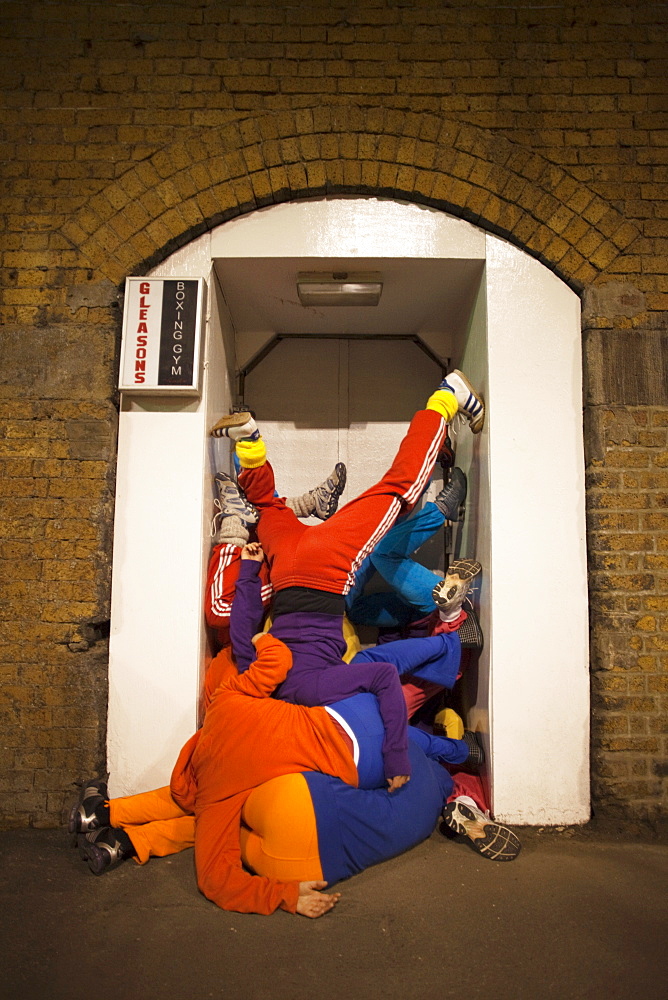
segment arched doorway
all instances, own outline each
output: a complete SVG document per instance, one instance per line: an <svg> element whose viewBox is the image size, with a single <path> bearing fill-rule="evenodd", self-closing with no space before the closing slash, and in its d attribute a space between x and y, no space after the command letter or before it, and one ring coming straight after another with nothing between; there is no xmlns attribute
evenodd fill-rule
<svg viewBox="0 0 668 1000"><path fill-rule="evenodd" d="M470 496L461 550L484 563L479 611L487 639L471 694L470 724L487 735L494 814L509 823L579 823L588 819L588 653L579 305L578 297L547 268L509 244L465 222L429 208L382 199L337 197L299 201L263 209L226 223L172 255L152 274L207 278L209 294L203 398L192 403L124 398L120 420L117 511L110 660L109 765L116 794L167 781L176 752L195 727L200 670L206 654L200 602L208 540L212 470L229 465L227 444L207 438L208 426L239 397L239 370L246 370L243 399L256 409L285 493L300 491L320 480L336 459L348 462L351 497L384 469L412 411L420 406L440 374L435 359L464 368L488 398L488 421L482 435L459 434L457 460L469 476ZM304 271L371 272L382 274L383 290L379 307L305 308L297 301L296 276ZM255 366L248 365L278 332L293 334ZM403 335L414 335L428 350L420 350Z"/></svg>

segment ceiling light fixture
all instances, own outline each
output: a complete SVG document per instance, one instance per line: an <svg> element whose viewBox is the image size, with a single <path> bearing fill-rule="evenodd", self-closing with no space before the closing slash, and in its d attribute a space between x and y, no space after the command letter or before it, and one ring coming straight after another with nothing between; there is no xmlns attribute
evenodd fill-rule
<svg viewBox="0 0 668 1000"><path fill-rule="evenodd" d="M378 306L383 287L382 276L379 272L302 272L297 275L297 292L302 306Z"/></svg>

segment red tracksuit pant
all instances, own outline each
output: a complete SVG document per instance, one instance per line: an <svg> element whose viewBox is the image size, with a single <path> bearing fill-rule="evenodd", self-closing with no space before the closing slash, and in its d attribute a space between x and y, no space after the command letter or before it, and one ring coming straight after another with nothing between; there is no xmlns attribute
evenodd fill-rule
<svg viewBox="0 0 668 1000"><path fill-rule="evenodd" d="M257 534L268 560L271 582L275 591L295 586L312 588L336 594L347 594L361 563L392 525L400 513L410 511L421 496L429 481L446 432L446 422L435 410L423 410L416 413L389 469L378 483L347 504L326 521L316 525L304 525L279 497L275 497L274 474L269 463L242 471L239 481L249 501L261 511Z"/></svg>

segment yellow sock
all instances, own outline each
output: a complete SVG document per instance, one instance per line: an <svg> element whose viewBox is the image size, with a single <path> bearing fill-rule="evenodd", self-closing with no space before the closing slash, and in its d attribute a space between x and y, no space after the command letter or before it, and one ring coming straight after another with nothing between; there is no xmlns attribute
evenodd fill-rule
<svg viewBox="0 0 668 1000"><path fill-rule="evenodd" d="M236 442L235 450L242 468L250 469L258 467L265 463L266 459L266 445L261 437L254 440L242 439Z"/></svg>
<svg viewBox="0 0 668 1000"><path fill-rule="evenodd" d="M439 735L445 735L447 738L460 740L463 739L465 727L461 718L452 708L445 708L438 711L434 718L434 731Z"/></svg>
<svg viewBox="0 0 668 1000"><path fill-rule="evenodd" d="M425 408L437 411L449 423L458 411L459 407L456 397L451 391L439 389L429 397Z"/></svg>

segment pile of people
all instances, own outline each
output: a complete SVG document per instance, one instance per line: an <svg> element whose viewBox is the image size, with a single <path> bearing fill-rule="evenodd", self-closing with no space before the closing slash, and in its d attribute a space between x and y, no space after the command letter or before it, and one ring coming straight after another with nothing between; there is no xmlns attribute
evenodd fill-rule
<svg viewBox="0 0 668 1000"><path fill-rule="evenodd" d="M380 481L338 510L338 502L345 485L345 467L339 463L325 482L299 498L278 497L265 443L249 411L224 416L211 433L233 439L240 475L217 474L217 537L208 568L206 615L221 648L206 671L203 724L182 749L167 788L110 800L104 780L85 781L69 816L69 828L92 872L101 875L131 857L140 863L194 846L198 885L203 894L224 909L268 914L279 908L313 918L333 909L341 893L322 890L429 837L441 816L447 828L465 837L482 856L498 861L514 860L521 848L515 833L489 817L479 774L485 756L478 734L469 731L449 736L407 722L437 692L452 689L460 673L463 649L480 650L482 637L475 613L463 603L482 566L472 559L455 559L442 579L409 556L447 521L457 521L466 493L466 477L456 468L434 502L414 510L429 483L453 417L460 413L474 434L482 429L485 413L483 399L459 370L448 375L412 420L392 464ZM379 626L379 644L362 650L351 622ZM365 593L367 580L378 571L393 589L388 593ZM305 524L300 518L313 516L321 523Z"/></svg>

